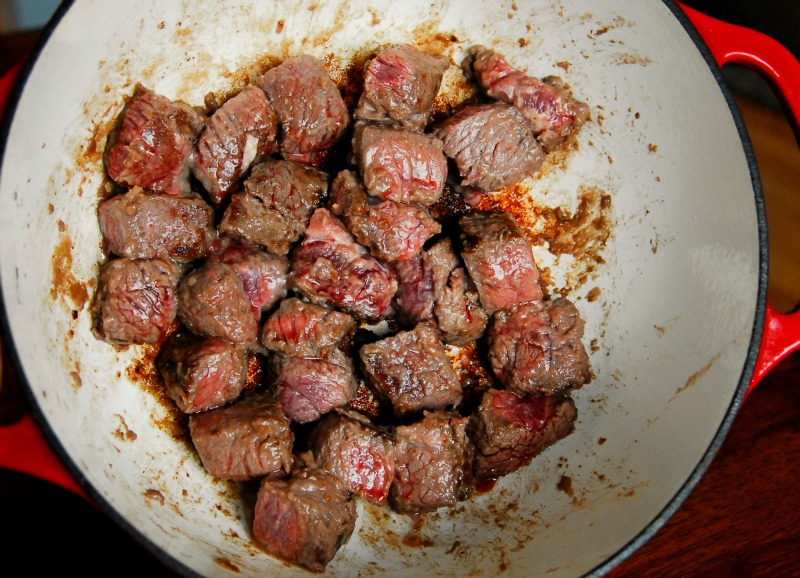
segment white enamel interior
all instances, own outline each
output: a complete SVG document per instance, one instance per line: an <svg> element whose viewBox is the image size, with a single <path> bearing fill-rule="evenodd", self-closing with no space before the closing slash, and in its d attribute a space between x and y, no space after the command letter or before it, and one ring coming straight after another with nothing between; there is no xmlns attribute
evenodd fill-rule
<svg viewBox="0 0 800 578"><path fill-rule="evenodd" d="M420 533L431 544L416 548L402 545L412 520L362 505L355 534L325 571L329 576L486 575L559 577L581 575L604 563L639 534L667 507L703 458L731 406L745 365L758 304L759 240L753 185L740 137L725 98L697 47L667 6L658 1L604 0L486 2L471 0L209 2L165 0L119 2L77 0L52 33L26 83L8 137L0 184L0 277L14 345L38 407L69 461L83 474L100 500L155 551L162 550L185 572L208 576L304 576L308 573L276 561L250 544L248 516L233 485L212 481L186 443L175 440L162 422L172 417L162 401L126 373L140 350L118 351L91 336L87 302L55 287L79 286L96 278L102 252L95 210L102 181L100 160L77 162L93 138L102 146L102 137L137 80L174 99L201 105L207 92L231 87L233 72L253 65L261 55L336 54L343 59L387 43L410 42L439 32L459 39L450 52L457 64L470 44L488 44L506 55L511 63L537 76L559 74L594 111L565 170L531 181L531 197L542 204L570 206L581 185L597 186L612 195L613 234L602 253L605 262L571 297L587 321L586 342L598 345L591 353L594 380L573 395L580 410L576 432L541 455L529 468L500 480L495 489L452 509L427 516ZM553 279L569 275L569 259L553 260ZM563 474L572 479L572 493L556 487ZM589 301L585 295L597 286L601 298ZM54 252L66 257L54 265Z"/></svg>

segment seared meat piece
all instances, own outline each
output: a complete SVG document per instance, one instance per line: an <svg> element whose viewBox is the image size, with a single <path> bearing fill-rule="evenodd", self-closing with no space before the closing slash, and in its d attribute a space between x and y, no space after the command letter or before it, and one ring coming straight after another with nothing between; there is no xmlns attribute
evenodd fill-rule
<svg viewBox="0 0 800 578"><path fill-rule="evenodd" d="M350 315L321 306L304 302L296 297L289 297L281 302L279 308L268 317L262 328L260 342L266 350L296 357L326 357L333 348L340 347L345 339L353 334L356 326L355 322Z"/></svg>
<svg viewBox="0 0 800 578"><path fill-rule="evenodd" d="M425 269L430 271L433 283L434 309L437 324L445 342L453 345L462 346L483 336L488 320L488 316L479 305L477 292L454 250L451 239L445 238L436 243L424 253Z"/></svg>
<svg viewBox="0 0 800 578"><path fill-rule="evenodd" d="M166 393L176 404L181 411L190 414L215 408L236 400L244 389L249 368L248 352L245 348L222 339L201 337L182 331L172 335L163 345L156 360L156 366L164 382Z"/></svg>
<svg viewBox="0 0 800 578"><path fill-rule="evenodd" d="M575 403L570 397L530 395L523 397L507 390L488 389L484 392L480 406L471 414L467 431L475 447L473 469L475 480L494 479L513 472L528 464L545 449L572 432L577 414Z"/></svg>
<svg viewBox="0 0 800 578"><path fill-rule="evenodd" d="M110 178L118 184L125 187L139 186L147 190L174 195L181 195L190 193L189 175L195 142L204 125L204 117L184 103L175 102L138 84L132 97L118 118L115 128L109 135L104 155L105 166Z"/></svg>
<svg viewBox="0 0 800 578"><path fill-rule="evenodd" d="M101 269L96 296L91 308L94 331L99 338L114 344L156 344L175 319L178 310L177 289L181 273L180 267L171 261L159 259L138 259L118 258L106 262Z"/></svg>
<svg viewBox="0 0 800 578"><path fill-rule="evenodd" d="M237 481L243 481L282 471L289 472L292 465L292 449L294 438L289 421L278 404L270 395L263 392L246 391L238 400L228 405L200 413L189 415L189 429L192 440L206 470L215 477Z"/></svg>
<svg viewBox="0 0 800 578"><path fill-rule="evenodd" d="M336 476L322 471L314 466L295 467L289 479L265 477L258 490L253 522L253 536L258 544L271 554L289 563L303 567L314 572L322 572L338 551L348 541L354 530L357 514L355 499Z"/></svg>
<svg viewBox="0 0 800 578"><path fill-rule="evenodd" d="M178 197L156 193L150 193L137 186L125 193L116 195L100 203L98 210L100 229L110 252L118 256L134 259L167 258L184 263L205 257L209 249L217 237L213 209L199 196Z"/></svg>
<svg viewBox="0 0 800 578"><path fill-rule="evenodd" d="M305 423L313 421L335 408L343 406L355 398L358 386L351 359L339 349L331 349L325 357L294 357L277 354L270 356L269 365L273 379L273 388L274 394L289 418L299 423Z"/></svg>
<svg viewBox="0 0 800 578"><path fill-rule="evenodd" d="M287 257L275 255L250 246L233 243L228 245L223 251L212 257L234 268L242 281L245 290L250 300L255 316L260 319L261 313L269 310L287 295L287 279L289 262Z"/></svg>
<svg viewBox="0 0 800 578"><path fill-rule="evenodd" d="M355 158L366 188L369 194L385 200L407 203L416 202L426 205L432 205L441 197L447 174L447 160L442 149L442 142L434 136L390 126L376 125L362 125L356 128L353 141Z"/></svg>
<svg viewBox="0 0 800 578"><path fill-rule="evenodd" d="M196 144L196 157L192 168L194 175L204 187L213 203L219 205L227 198L252 163L264 159L277 148L277 125L275 113L270 105L264 92L256 86L248 85L245 89L230 99L209 118Z"/></svg>
<svg viewBox="0 0 800 578"><path fill-rule="evenodd" d="M392 439L370 424L369 420L353 411L340 410L328 413L313 430L310 437L310 443L316 463L324 470L337 476L349 491L375 504L382 505L386 503L390 487L394 477L395 466Z"/></svg>
<svg viewBox="0 0 800 578"><path fill-rule="evenodd" d="M258 320L253 311L251 301L235 268L216 259L209 259L200 267L190 272L181 280L178 290L179 309L178 315L183 324L191 331L201 336L218 337L239 344L251 344L256 341L258 332Z"/></svg>
<svg viewBox="0 0 800 578"><path fill-rule="evenodd" d="M488 96L514 105L527 120L531 128L543 146L550 147L558 144L584 124L588 117L589 108L586 104L575 100L558 77L549 77L540 80L510 66L505 57L490 49L480 46L472 47L463 67L473 73L478 83Z"/></svg>
<svg viewBox="0 0 800 578"><path fill-rule="evenodd" d="M488 355L494 374L507 388L522 393L555 394L583 385L589 378L589 362L587 353L581 340L584 332L584 322L575 306L565 298L558 298L552 301L535 301L495 313L487 333Z"/></svg>
<svg viewBox="0 0 800 578"><path fill-rule="evenodd" d="M413 330L402 331L373 343L364 345L360 348L359 353L367 383L378 395L389 400L396 414L401 415L422 410L444 409L458 405L462 398L461 384L444 347L431 323L420 323Z"/></svg>
<svg viewBox="0 0 800 578"><path fill-rule="evenodd" d="M355 118L364 120L397 122L407 128L422 131L431 118L434 100L439 90L443 75L449 66L449 61L445 56L428 54L411 45L401 44L384 49L368 62L365 74L363 91L354 114Z"/></svg>
<svg viewBox="0 0 800 578"><path fill-rule="evenodd" d="M375 320L389 313L392 298L397 288L396 278L388 267L370 255L366 248L356 243L341 221L325 208L319 208L313 213L303 239L292 255L289 282L291 288L297 291L314 303L340 309L362 319Z"/></svg>
<svg viewBox="0 0 800 578"><path fill-rule="evenodd" d="M389 500L393 509L401 513L423 513L447 506L451 506L470 497L472 490L472 462L473 446L466 433L467 419L453 412L442 411L426 412L422 420L414 424L395 427L395 456L396 466L395 477L391 486Z"/></svg>
<svg viewBox="0 0 800 578"><path fill-rule="evenodd" d="M433 319L434 297L434 292L432 273L425 265L423 257L419 255L406 260L392 262L391 266L398 279L398 288L394 297L394 304L396 311L396 316L401 325L407 327L413 327L419 322Z"/></svg>
<svg viewBox="0 0 800 578"><path fill-rule="evenodd" d="M517 183L536 172L543 163L545 156L543 150L522 116L513 106L502 103L470 105L447 118L435 127L434 134L442 141L445 154L454 160L459 172L461 186L473 188L483 192L494 191Z"/></svg>
<svg viewBox="0 0 800 578"><path fill-rule="evenodd" d="M286 255L292 246L301 236L314 209L319 206L327 193L329 176L324 172L313 167L289 161L269 160L254 165L244 184L244 192L234 193L218 228L220 233L254 244L263 246L270 252L277 255Z"/></svg>
<svg viewBox="0 0 800 578"><path fill-rule="evenodd" d="M539 272L534 259L530 242L520 227L516 224L512 215L501 211L493 212L473 212L460 218L462 248L461 254L468 271L478 290L481 306L490 315L496 311L506 309L525 302L541 300L543 295L539 279Z"/></svg>
<svg viewBox="0 0 800 578"><path fill-rule="evenodd" d="M277 115L280 127L280 152L285 159L306 163L313 163L321 153L331 148L343 134L350 120L349 112L338 88L329 75L322 61L309 55L287 59L258 78L257 83L267 95Z"/></svg>
<svg viewBox="0 0 800 578"><path fill-rule="evenodd" d="M425 207L417 203L399 203L392 201L380 201L373 197L369 198L353 172L344 169L335 177L332 184L329 205L331 211L343 220L358 242L367 247L374 256L386 262L407 259L418 253L428 239L441 231L441 226L431 216Z"/></svg>

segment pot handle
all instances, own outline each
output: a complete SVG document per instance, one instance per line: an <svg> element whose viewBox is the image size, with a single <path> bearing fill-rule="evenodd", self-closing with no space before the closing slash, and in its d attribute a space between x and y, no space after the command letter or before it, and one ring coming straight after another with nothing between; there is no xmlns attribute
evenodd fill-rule
<svg viewBox="0 0 800 578"><path fill-rule="evenodd" d="M800 63L789 50L772 38L760 32L740 26L720 21L683 4L678 3L708 47L718 66L726 64L736 64L745 66L760 74L772 87L780 101L797 138L800 143ZM761 344L754 373L745 396L747 396L770 370L790 354L800 348L800 310L788 314L778 313L767 303L765 313L765 322Z"/></svg>

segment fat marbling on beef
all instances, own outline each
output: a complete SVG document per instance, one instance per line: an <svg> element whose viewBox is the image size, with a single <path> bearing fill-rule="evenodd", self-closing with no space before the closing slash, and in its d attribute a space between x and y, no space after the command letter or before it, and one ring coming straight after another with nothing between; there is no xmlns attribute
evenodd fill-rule
<svg viewBox="0 0 800 578"><path fill-rule="evenodd" d="M507 388L520 393L556 394L580 387L590 378L588 354L582 342L584 322L574 304L566 298L560 297L551 301L532 301L498 312L494 316L487 332L488 357L495 375Z"/></svg>
<svg viewBox="0 0 800 578"><path fill-rule="evenodd" d="M311 166L284 160L267 160L254 165L244 183L244 190L233 194L218 227L220 233L249 243L264 246L268 252L278 255L287 255L293 245L302 235L315 208L320 205L328 190L329 174Z"/></svg>
<svg viewBox="0 0 800 578"><path fill-rule="evenodd" d="M350 119L349 112L338 88L329 75L323 61L309 55L303 55L287 59L258 78L257 83L267 95L276 113L280 127L279 147L284 159L313 164L320 154L331 148L345 132Z"/></svg>
<svg viewBox="0 0 800 578"><path fill-rule="evenodd" d="M354 531L357 514L355 498L336 476L321 470L312 464L296 464L289 478L265 477L260 484L257 495L252 526L254 539L265 551L287 562L318 573L323 571L342 546L346 544Z"/></svg>
<svg viewBox="0 0 800 578"><path fill-rule="evenodd" d="M117 124L108 137L103 161L110 178L123 187L139 186L150 191L175 195L189 194L190 190L189 177L196 139L204 126L204 117L185 103L175 102L141 85L137 85L132 97L118 117Z"/></svg>
<svg viewBox="0 0 800 578"><path fill-rule="evenodd" d="M539 272L533 256L531 244L523 231L516 223L512 215L502 211L472 212L461 217L459 223L461 230L461 255L468 271L478 290L481 306L490 315L498 311L523 303L542 299L542 291L539 279Z"/></svg>
<svg viewBox="0 0 800 578"><path fill-rule="evenodd" d="M137 186L124 193L115 195L101 202L98 209L100 229L109 251L117 256L135 259L166 258L185 263L206 257L209 249L217 238L213 209L199 196L175 196L148 192Z"/></svg>
<svg viewBox="0 0 800 578"><path fill-rule="evenodd" d="M433 112L434 100L440 88L444 72L449 68L449 60L445 56L426 53L411 44L398 44L384 49L368 62L365 73L363 90L354 114L355 119L397 123L407 128L422 131L429 122Z"/></svg>
<svg viewBox="0 0 800 578"><path fill-rule="evenodd" d="M332 183L329 207L333 214L341 218L359 243L367 247L374 256L385 262L408 259L417 254L429 238L441 231L441 227L424 206L418 203L402 203L369 197L354 173L349 170L343 170L337 174Z"/></svg>
<svg viewBox="0 0 800 578"><path fill-rule="evenodd" d="M470 497L472 492L472 458L474 449L466 433L468 419L453 412L441 411L425 412L421 421L395 428L395 453L396 469L389 496L391 507L398 512L411 514L429 512L442 507L452 506Z"/></svg>
<svg viewBox="0 0 800 578"><path fill-rule="evenodd" d="M341 348L355 330L356 324L351 315L322 306L305 302L296 297L289 297L281 301L278 308L267 318L262 327L260 337L261 344L266 350L294 357L325 357L332 348Z"/></svg>
<svg viewBox="0 0 800 578"><path fill-rule="evenodd" d="M527 465L545 449L572 432L577 414L576 406L572 398L565 396L541 396L535 395L521 396L511 391L491 388L484 392L479 407L471 414L467 432L475 447L473 471L476 480L494 479L511 473Z"/></svg>
<svg viewBox="0 0 800 578"><path fill-rule="evenodd" d="M463 65L467 72L474 74L478 83L488 96L514 105L527 120L531 128L543 146L550 147L558 144L584 124L588 117L589 108L586 104L575 100L559 77L554 76L538 79L512 67L502 55L483 46L473 46Z"/></svg>
<svg viewBox="0 0 800 578"><path fill-rule="evenodd" d="M405 260L392 262L391 266L398 280L398 288L394 297L394 305L397 320L404 328L413 327L419 322L433 319L434 304L434 289L432 273L425 265L424 257L420 254Z"/></svg>
<svg viewBox="0 0 800 578"><path fill-rule="evenodd" d="M211 257L234 268L242 281L245 290L250 300L255 316L260 319L262 313L268 311L287 295L287 281L289 262L285 256L272 254L253 246L249 246L233 242Z"/></svg>
<svg viewBox="0 0 800 578"><path fill-rule="evenodd" d="M207 192L212 202L219 206L229 196L251 164L267 157L277 146L277 123L275 114L264 92L254 85L249 85L227 101L207 120L205 129L198 138L192 172Z"/></svg>
<svg viewBox="0 0 800 578"><path fill-rule="evenodd" d="M292 451L294 436L288 419L279 405L268 392L247 390L234 402L218 408L189 415L189 429L192 441L205 468L214 477L237 481L244 481L279 472L289 472L293 462Z"/></svg>
<svg viewBox="0 0 800 578"><path fill-rule="evenodd" d="M113 344L154 344L159 342L166 331L175 320L178 310L178 285L182 270L175 262L162 259L139 259L117 258L106 262L101 269L97 291L91 309L93 321L93 332L102 339Z"/></svg>

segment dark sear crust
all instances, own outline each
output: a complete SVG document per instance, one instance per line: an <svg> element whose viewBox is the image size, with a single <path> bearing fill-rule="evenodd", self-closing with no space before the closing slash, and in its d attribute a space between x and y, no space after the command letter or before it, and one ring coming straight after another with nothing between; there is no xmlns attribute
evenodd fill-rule
<svg viewBox="0 0 800 578"><path fill-rule="evenodd" d="M510 211L482 210L481 199L536 175L547 155L588 120L588 110L558 79L538 79L510 66L502 55L480 46L471 49L461 69L477 91L447 116L433 109L451 60L405 43L383 48L363 65L363 86L350 87L346 101L320 58L300 54L275 65L208 115L137 85L107 142L106 168L117 189L99 206L98 217L109 258L103 265L91 310L94 335L113 345L152 344L158 347L155 363L167 396L188 419L190 437L201 465L212 477L259 484L250 527L255 545L277 558L314 572L322 572L355 530L358 498L415 517L469 500L476 486L516 472L574 430L578 409L570 394L590 380L589 358L583 344L584 322L574 304L564 297L546 301L530 239Z"/></svg>

